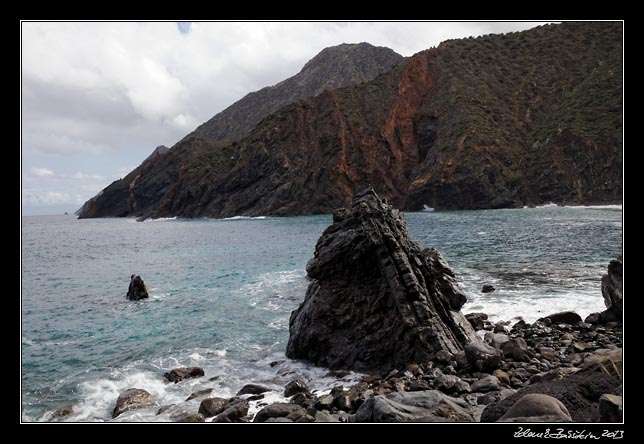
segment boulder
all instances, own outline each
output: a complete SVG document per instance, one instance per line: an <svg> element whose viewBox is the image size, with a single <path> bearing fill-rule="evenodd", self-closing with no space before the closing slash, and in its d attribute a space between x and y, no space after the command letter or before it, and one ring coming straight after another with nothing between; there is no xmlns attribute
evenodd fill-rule
<svg viewBox="0 0 644 444"><path fill-rule="evenodd" d="M490 345L496 349L501 350L502 345L510 341L510 337L506 334L502 333L487 332L484 336L484 340Z"/></svg>
<svg viewBox="0 0 644 444"><path fill-rule="evenodd" d="M146 390L134 388L130 388L121 394L116 401L116 405L112 413L112 418L115 418L121 414L128 411L149 406L154 402L154 397L148 392Z"/></svg>
<svg viewBox="0 0 644 444"><path fill-rule="evenodd" d="M567 408L557 399L551 396L537 393L522 395L522 397L499 419L499 422L504 422L507 420L515 418L539 418L536 422L571 422L572 420Z"/></svg>
<svg viewBox="0 0 644 444"><path fill-rule="evenodd" d="M149 297L146 286L145 286L144 282L140 276L132 274L127 294L127 299L136 301L139 300L144 299Z"/></svg>
<svg viewBox="0 0 644 444"><path fill-rule="evenodd" d="M468 363L474 369L481 372L491 373L492 372L499 367L501 360L501 353L493 347L481 342L473 342L465 346L465 352Z"/></svg>
<svg viewBox="0 0 644 444"><path fill-rule="evenodd" d="M237 392L236 396L239 396L249 394L256 395L269 391L273 390L269 388L261 385L255 384L246 384Z"/></svg>
<svg viewBox="0 0 644 444"><path fill-rule="evenodd" d="M296 394L301 393L308 393L309 389L306 383L300 379L296 379L288 383L285 387L284 396L286 397L290 397Z"/></svg>
<svg viewBox="0 0 644 444"><path fill-rule="evenodd" d="M355 422L412 422L421 418L432 417L453 416L458 415L461 420L473 422L474 418L471 406L464 400L448 396L436 390L413 392L396 392L385 396L379 395L366 400L360 407L355 415Z"/></svg>
<svg viewBox="0 0 644 444"><path fill-rule="evenodd" d="M599 422L623 422L622 403L622 396L607 394L603 394L600 398L598 407L599 415Z"/></svg>
<svg viewBox="0 0 644 444"><path fill-rule="evenodd" d="M500 380L496 376L488 375L477 381L472 384L471 387L472 392L484 393L486 392L499 391L501 388Z"/></svg>
<svg viewBox="0 0 644 444"><path fill-rule="evenodd" d="M510 377L508 373L500 369L498 369L494 371L492 375L496 377L500 383L510 386Z"/></svg>
<svg viewBox="0 0 644 444"><path fill-rule="evenodd" d="M227 408L229 404L229 400L222 398L214 397L203 400L200 405L198 412L205 417L212 417L217 415L223 412Z"/></svg>
<svg viewBox="0 0 644 444"><path fill-rule="evenodd" d="M307 411L299 405L287 403L276 403L265 407L256 414L252 422L265 422L270 418L274 418L287 417L292 422L307 414Z"/></svg>
<svg viewBox="0 0 644 444"><path fill-rule="evenodd" d="M181 368L177 368L165 373L164 374L165 379L171 382L177 383L178 382L190 378L201 377L205 374L203 369L199 367L183 367Z"/></svg>
<svg viewBox="0 0 644 444"><path fill-rule="evenodd" d="M485 326L485 322L484 321L488 319L488 315L484 313L469 313L464 316L469 322L475 331L483 330Z"/></svg>
<svg viewBox="0 0 644 444"><path fill-rule="evenodd" d="M487 293L494 292L496 288L489 284L484 284L481 291L483 293Z"/></svg>
<svg viewBox="0 0 644 444"><path fill-rule="evenodd" d="M501 349L503 353L506 358L511 358L516 361L521 362L530 362L530 357L528 353L528 347L526 342L522 337L517 337L506 342L501 345Z"/></svg>
<svg viewBox="0 0 644 444"><path fill-rule="evenodd" d="M553 314L537 320L543 322L547 325L554 324L576 324L582 322L582 318L576 313L572 311L566 311Z"/></svg>
<svg viewBox="0 0 644 444"><path fill-rule="evenodd" d="M481 422L494 422L501 418L521 397L527 394L535 393L552 396L562 402L567 409L573 422L598 422L598 403L602 394L619 394L620 381L618 377L595 371L581 371L558 380L538 382L521 388L517 393L507 398L488 405L482 413Z"/></svg>
<svg viewBox="0 0 644 444"><path fill-rule="evenodd" d="M248 402L246 400L238 399L234 402L231 402L225 410L213 418L212 423L227 423L242 422L242 418L243 418L248 414L249 406Z"/></svg>
<svg viewBox="0 0 644 444"><path fill-rule="evenodd" d="M211 393L214 390L211 388L207 388L209 389L199 390L201 391L194 392L185 400L186 402L199 397L205 396Z"/></svg>
<svg viewBox="0 0 644 444"><path fill-rule="evenodd" d="M183 412L176 415L170 418L174 421L172 422L183 423L200 423L205 422L205 418L202 414L198 413Z"/></svg>
<svg viewBox="0 0 644 444"><path fill-rule="evenodd" d="M608 266L608 273L602 277L601 284L602 293L606 307L622 315L623 297L623 261L622 256L614 260L611 260Z"/></svg>
<svg viewBox="0 0 644 444"><path fill-rule="evenodd" d="M438 251L431 249L422 250L409 236L403 214L380 199L371 187L354 195L352 208L334 213L334 223L324 231L316 246L314 258L307 264L307 272L310 282L304 301L291 315L289 323L289 339L285 355L293 359L305 359L332 369L349 369L384 374L392 368L403 368L409 364L430 361L437 351L443 350L455 354L467 344L480 341L460 310L466 299L457 284L453 273Z"/></svg>

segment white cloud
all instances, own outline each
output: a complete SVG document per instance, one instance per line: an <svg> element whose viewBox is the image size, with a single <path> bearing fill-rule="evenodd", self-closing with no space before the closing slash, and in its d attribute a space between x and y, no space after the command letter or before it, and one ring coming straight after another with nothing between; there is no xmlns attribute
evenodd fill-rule
<svg viewBox="0 0 644 444"><path fill-rule="evenodd" d="M82 196L77 194L73 195L65 192L26 188L22 190L22 199L23 205L39 206L48 205L68 204L73 205L81 205L84 200Z"/></svg>
<svg viewBox="0 0 644 444"><path fill-rule="evenodd" d="M31 175L38 177L49 177L54 176L54 172L46 168L31 168L29 171Z"/></svg>

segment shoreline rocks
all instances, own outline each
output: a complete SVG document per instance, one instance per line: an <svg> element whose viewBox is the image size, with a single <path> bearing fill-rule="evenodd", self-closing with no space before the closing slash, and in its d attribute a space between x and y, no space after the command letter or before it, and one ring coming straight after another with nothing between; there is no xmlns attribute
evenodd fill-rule
<svg viewBox="0 0 644 444"><path fill-rule="evenodd" d="M316 245L315 256L307 265L307 272L311 282L307 290L304 302L292 313L289 324L289 338L286 355L293 359L304 359L331 369L350 369L384 374L390 369L431 360L439 350L454 354L471 342L480 342L471 326L460 310L466 299L456 282L453 273L438 251L431 249L422 250L409 236L404 218L400 212L381 200L372 188L368 187L355 195L350 209L344 208L335 211L332 225L326 229Z"/></svg>
<svg viewBox="0 0 644 444"><path fill-rule="evenodd" d="M155 398L150 393L145 390L136 388L131 388L120 394L116 402L116 405L112 413L112 418L116 418L123 413L132 410L150 406L154 402Z"/></svg>

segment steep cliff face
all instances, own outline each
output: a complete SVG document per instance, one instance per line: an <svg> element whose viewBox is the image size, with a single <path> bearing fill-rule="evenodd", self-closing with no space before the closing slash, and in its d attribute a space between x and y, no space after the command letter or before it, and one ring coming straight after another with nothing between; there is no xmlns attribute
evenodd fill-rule
<svg viewBox="0 0 644 444"><path fill-rule="evenodd" d="M250 93L200 126L185 138L195 136L208 139L238 141L250 132L262 119L286 105L308 97L316 96L324 91L371 80L401 61L403 57L388 48L374 46L364 42L357 44L344 44L324 49L306 64L299 73L275 85Z"/></svg>
<svg viewBox="0 0 644 444"><path fill-rule="evenodd" d="M295 215L331 212L334 208L350 205L354 191L368 183L398 208L416 210L426 204L439 209L468 209L513 207L547 202L584 203L615 201L622 196L622 23L590 22L542 26L525 32L448 41L435 48L416 54L372 81L324 92L316 97L298 101L265 118L250 134L239 142L217 145L198 137L188 137L171 149L158 164L107 188L80 217L133 215L141 216L227 217L237 215Z"/></svg>

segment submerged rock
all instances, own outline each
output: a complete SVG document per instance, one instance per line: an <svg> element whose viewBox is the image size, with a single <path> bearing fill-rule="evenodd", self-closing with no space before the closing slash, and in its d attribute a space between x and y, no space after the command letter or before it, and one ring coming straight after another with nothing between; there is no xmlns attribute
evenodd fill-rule
<svg viewBox="0 0 644 444"><path fill-rule="evenodd" d="M131 388L122 393L118 398L116 402L116 405L112 413L112 418L115 418L121 414L128 411L148 406L154 401L154 397L150 393L143 389Z"/></svg>
<svg viewBox="0 0 644 444"><path fill-rule="evenodd" d="M493 292L496 290L495 287L489 284L484 284L481 290L482 293L488 293Z"/></svg>
<svg viewBox="0 0 644 444"><path fill-rule="evenodd" d="M316 246L315 256L307 265L308 277L312 280L307 290L304 302L291 315L289 326L290 335L286 352L289 358L310 360L318 365L336 369L350 369L383 373L392 368L405 366L411 363L428 362L440 349L454 354L461 351L466 344L479 341L470 324L459 310L467 299L456 283L453 273L438 251L431 249L422 250L409 236L403 214L380 199L370 186L354 196L352 208L336 210L333 216L334 223L326 229Z"/></svg>
<svg viewBox="0 0 644 444"><path fill-rule="evenodd" d="M149 297L145 284L141 277L137 275L132 274L127 294L127 299L136 301L139 300L144 299Z"/></svg>

